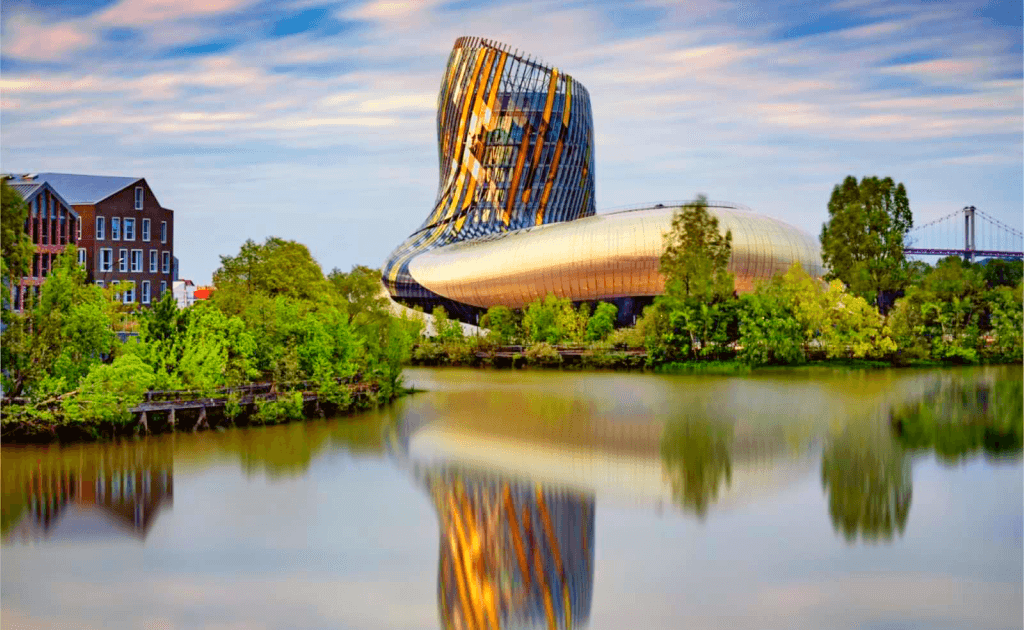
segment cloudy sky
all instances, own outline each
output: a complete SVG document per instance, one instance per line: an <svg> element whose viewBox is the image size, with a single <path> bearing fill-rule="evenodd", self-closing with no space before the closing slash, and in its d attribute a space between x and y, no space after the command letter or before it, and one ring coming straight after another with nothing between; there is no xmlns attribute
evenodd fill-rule
<svg viewBox="0 0 1024 630"><path fill-rule="evenodd" d="M182 276L206 283L223 254L234 254L245 239L276 235L306 243L324 268L380 264L392 248L422 222L433 204L437 186L436 93L451 45L460 35L480 35L523 49L579 79L590 90L596 126L598 210L642 202L689 198L700 191L713 199L739 202L817 235L832 186L848 174L890 176L906 184L918 225L971 204L1019 230L1022 223L1022 8L1015 0L935 2L872 0L737 2L725 0L602 2L559 2L228 0L68 0L50 3L3 0L0 94L3 103L0 166L5 172L57 171L146 177L163 205L176 209L176 249Z"/></svg>

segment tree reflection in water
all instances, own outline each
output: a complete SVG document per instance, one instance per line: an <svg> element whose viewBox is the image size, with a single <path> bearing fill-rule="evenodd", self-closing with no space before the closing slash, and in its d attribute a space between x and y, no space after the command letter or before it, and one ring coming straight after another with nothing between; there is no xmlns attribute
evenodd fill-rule
<svg viewBox="0 0 1024 630"><path fill-rule="evenodd" d="M823 454L821 474L823 487L829 498L829 512L834 528L842 533L848 542L854 542L858 537L869 542L892 541L894 534L903 534L908 518L912 496L912 485L910 461L902 447L895 443L885 434L848 427L839 437L831 442Z"/></svg>
<svg viewBox="0 0 1024 630"><path fill-rule="evenodd" d="M723 481L727 487L731 480L731 453L733 438L733 426L729 424L699 420L684 420L666 424L661 443L661 452L664 471L671 485L674 499L678 504L702 518L706 515L709 506L716 501Z"/></svg>
<svg viewBox="0 0 1024 630"><path fill-rule="evenodd" d="M550 487L535 486L490 475L478 475L439 467L423 474L438 514L440 534L438 593L439 613L445 628L477 628L584 627L589 619L593 580L594 522L594 498Z"/></svg>
<svg viewBox="0 0 1024 630"><path fill-rule="evenodd" d="M981 449L990 459L1017 458L1021 454L1024 435L1024 384L1019 377L1011 380L999 380L994 383L964 383L948 382L930 392L918 402L895 409L890 419L893 435L905 448L912 450L934 450L940 460L951 464L967 459Z"/></svg>

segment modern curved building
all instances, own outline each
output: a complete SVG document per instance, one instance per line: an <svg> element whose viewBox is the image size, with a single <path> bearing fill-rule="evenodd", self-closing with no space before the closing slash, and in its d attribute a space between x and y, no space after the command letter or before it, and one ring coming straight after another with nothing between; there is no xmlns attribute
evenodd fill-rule
<svg viewBox="0 0 1024 630"><path fill-rule="evenodd" d="M505 45L485 39L465 37L456 41L442 80L438 103L439 186L434 208L421 227L393 251L384 265L383 282L394 300L428 310L440 304L463 321L474 321L479 312L497 304L517 308L549 293L578 302L602 300L620 304L620 318L664 291L664 280L657 271L663 236L680 204L660 205L612 214L595 215L593 122L588 92L578 81ZM784 271L796 261L815 277L823 274L819 248L814 238L782 222L761 216L733 204L712 203L708 209L719 218L721 229L734 233L731 267L739 291L750 291L756 282Z"/></svg>

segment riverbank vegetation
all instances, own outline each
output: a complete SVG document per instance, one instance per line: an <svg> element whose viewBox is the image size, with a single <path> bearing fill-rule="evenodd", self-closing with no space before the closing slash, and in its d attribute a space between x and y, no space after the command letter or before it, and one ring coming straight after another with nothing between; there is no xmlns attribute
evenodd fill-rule
<svg viewBox="0 0 1024 630"><path fill-rule="evenodd" d="M180 310L169 290L149 309L122 304L115 286L104 289L89 283L72 246L57 259L36 300L22 312L3 309L3 438L97 437L152 429L154 422L145 423L144 403L158 393L171 398L208 401L222 423L277 423L310 415L316 410L326 414L389 401L402 391L401 372L423 323L392 317L378 297L379 273L362 267L346 273L335 270L325 276L304 245L272 237L262 244L247 241L237 256L224 256L214 277L218 288L211 299ZM115 322L127 316L137 322L138 335L122 339L114 332ZM204 406L185 413L200 416L191 426L210 425ZM253 383L270 383L265 394L245 396ZM173 428L174 415L155 425Z"/></svg>
<svg viewBox="0 0 1024 630"><path fill-rule="evenodd" d="M824 280L814 279L799 264L741 296L734 291L734 279L726 268L731 254L731 233L722 234L703 197L678 212L666 240L660 268L666 282L665 294L656 298L632 327L614 329L616 306L605 303L575 305L549 294L516 311L500 306L491 308L480 320L481 336L464 336L457 324L450 325L442 309L435 310L437 336L420 342L413 351L412 362L429 365L508 365L649 368L665 371L743 372L760 366L830 363L848 365L927 365L1020 362L1024 356L1022 298L1023 263L991 260L979 265L951 256L933 265L905 260L901 244L912 223L904 187L890 179L866 178L859 183L852 176L834 191L822 237L823 258L833 266ZM852 246L857 229L868 235Z"/></svg>

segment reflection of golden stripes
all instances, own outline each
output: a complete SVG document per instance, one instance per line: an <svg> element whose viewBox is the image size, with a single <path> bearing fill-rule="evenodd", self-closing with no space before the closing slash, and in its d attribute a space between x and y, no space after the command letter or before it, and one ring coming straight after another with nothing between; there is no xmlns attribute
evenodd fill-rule
<svg viewBox="0 0 1024 630"><path fill-rule="evenodd" d="M462 608L464 623L467 627L472 628L472 621L466 613L466 609L470 603L466 578L459 556L461 555L456 538L455 533L449 529L448 534L448 542L449 546L452 551L453 561L453 567L460 599L463 604Z"/></svg>
<svg viewBox="0 0 1024 630"><path fill-rule="evenodd" d="M539 545L533 545L533 553L534 565L537 572L539 585L543 594L544 604L549 630L557 630L555 615L553 607L553 599L547 583L547 579L545 573Z"/></svg>
<svg viewBox="0 0 1024 630"><path fill-rule="evenodd" d="M541 486L537 483L536 490L536 495L538 503L538 507L545 533L550 546L555 564L558 569L560 578L564 581L564 571L561 559L560 549L554 531L553 526Z"/></svg>
<svg viewBox="0 0 1024 630"><path fill-rule="evenodd" d="M509 485L507 482L503 484L503 496L505 507L509 520L509 525L512 536L513 545L523 578L525 587L529 589L530 579L530 573L522 541L520 535L518 521L512 499Z"/></svg>

